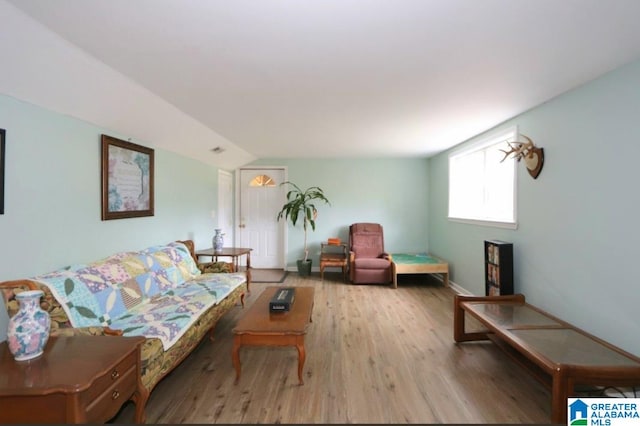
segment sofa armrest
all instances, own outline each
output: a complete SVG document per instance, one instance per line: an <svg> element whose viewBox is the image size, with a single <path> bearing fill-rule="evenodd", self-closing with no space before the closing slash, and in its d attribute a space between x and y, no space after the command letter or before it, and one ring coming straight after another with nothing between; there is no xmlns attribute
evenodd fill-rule
<svg viewBox="0 0 640 426"><path fill-rule="evenodd" d="M15 295L24 291L35 290L40 290L40 288L36 282L29 280L13 280L0 283L0 293L9 317L11 317L18 312L19 305L15 298Z"/></svg>
<svg viewBox="0 0 640 426"><path fill-rule="evenodd" d="M95 326L89 327L80 327L76 328L72 327L64 327L52 330L51 335L58 336L62 336L69 337L86 335L95 336L119 336L123 335L122 330L114 330L107 327Z"/></svg>
<svg viewBox="0 0 640 426"><path fill-rule="evenodd" d="M232 263L222 262L220 261L218 262L200 263L197 265L199 270L203 273L231 273L235 272L234 264Z"/></svg>
<svg viewBox="0 0 640 426"><path fill-rule="evenodd" d="M25 290L38 290L39 288L38 284L33 281L24 279L22 280L16 280L0 282L0 289L7 290L20 289Z"/></svg>

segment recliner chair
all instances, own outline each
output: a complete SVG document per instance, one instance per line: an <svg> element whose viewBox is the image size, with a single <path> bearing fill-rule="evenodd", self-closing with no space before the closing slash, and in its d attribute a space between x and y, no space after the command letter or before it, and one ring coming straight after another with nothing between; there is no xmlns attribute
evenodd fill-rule
<svg viewBox="0 0 640 426"><path fill-rule="evenodd" d="M384 251L384 243L383 228L380 224L374 223L353 223L349 229L349 260L350 280L354 283L390 283L392 278L392 267L389 254Z"/></svg>

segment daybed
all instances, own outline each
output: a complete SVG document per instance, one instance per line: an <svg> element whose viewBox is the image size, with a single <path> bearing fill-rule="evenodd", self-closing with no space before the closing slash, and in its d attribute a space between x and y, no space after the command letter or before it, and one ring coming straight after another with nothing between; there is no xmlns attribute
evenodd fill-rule
<svg viewBox="0 0 640 426"><path fill-rule="evenodd" d="M28 289L39 289L45 291L40 305L51 315L51 335L71 336L84 334L103 335L145 336L146 340L142 348L142 382L149 394L161 379L182 361L197 345L209 330L213 331L216 321L240 301L244 307L244 296L246 289L246 275L242 273L202 273L199 266L204 270L214 270L223 263L198 265L192 240L175 242L134 252L122 252L89 264L73 265L60 270L28 279L2 282L0 286L10 318L19 310L15 294Z"/></svg>

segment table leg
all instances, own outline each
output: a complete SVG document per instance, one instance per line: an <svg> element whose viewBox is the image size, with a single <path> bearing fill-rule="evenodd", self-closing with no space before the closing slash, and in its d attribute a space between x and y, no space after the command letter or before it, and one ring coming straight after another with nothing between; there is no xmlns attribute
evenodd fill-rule
<svg viewBox="0 0 640 426"><path fill-rule="evenodd" d="M241 346L241 337L236 335L234 338L234 341L232 351L232 359L234 367L236 371L236 375L235 384L239 382L241 371L241 367L239 355L239 350Z"/></svg>
<svg viewBox="0 0 640 426"><path fill-rule="evenodd" d="M393 288L396 289L397 289L397 272L396 265L393 261L392 263L392 267L393 283Z"/></svg>
<svg viewBox="0 0 640 426"><path fill-rule="evenodd" d="M247 252L246 256L247 256L246 274L247 280L247 292L250 293L251 293L250 287L251 279L251 269L250 252Z"/></svg>
<svg viewBox="0 0 640 426"><path fill-rule="evenodd" d="M303 374L303 367L305 362L306 356L303 337L301 337L296 344L296 347L298 351L298 372L299 384L302 385L304 384L303 377L302 372Z"/></svg>
<svg viewBox="0 0 640 426"><path fill-rule="evenodd" d="M552 376L552 387L551 410L551 422L558 424L566 424L567 420L567 399L569 395L569 390L573 388L573 380L567 377L561 369L557 369Z"/></svg>
<svg viewBox="0 0 640 426"><path fill-rule="evenodd" d="M135 404L135 420L136 424L144 424L146 420L145 408L149 393L140 381L138 385L138 390L134 394L132 399Z"/></svg>

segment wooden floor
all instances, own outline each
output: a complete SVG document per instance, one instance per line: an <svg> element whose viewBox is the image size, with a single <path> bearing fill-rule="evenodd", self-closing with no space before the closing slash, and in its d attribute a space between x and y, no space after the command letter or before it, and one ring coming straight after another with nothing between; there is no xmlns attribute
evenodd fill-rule
<svg viewBox="0 0 640 426"><path fill-rule="evenodd" d="M147 423L495 423L550 423L550 393L492 344L483 342L455 344L452 335L453 291L428 275L403 276L396 291L389 286L344 284L340 273L326 272L324 282L316 275L304 279L291 272L281 286L315 286L315 303L312 324L306 338L307 359L304 369L305 385L298 385L296 348L259 348L245 347L241 349L242 374L239 384L234 385L235 373L231 362L232 328L244 311L239 307L226 314L216 325L216 342L205 341L178 367L156 386L147 404ZM112 423L133 423L133 403L127 403ZM246 305L252 303L268 284L254 284Z"/></svg>

